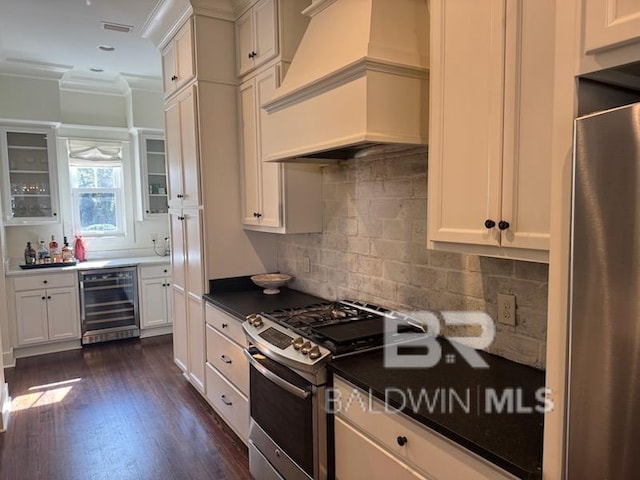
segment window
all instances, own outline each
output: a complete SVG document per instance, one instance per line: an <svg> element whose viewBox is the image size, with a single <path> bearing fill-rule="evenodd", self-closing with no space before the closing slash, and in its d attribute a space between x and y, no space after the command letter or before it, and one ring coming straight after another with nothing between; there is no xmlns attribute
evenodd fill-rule
<svg viewBox="0 0 640 480"><path fill-rule="evenodd" d="M74 231L88 237L121 236L126 235L124 209L122 144L101 145L85 141L77 141L69 140L70 181L72 198Z"/></svg>

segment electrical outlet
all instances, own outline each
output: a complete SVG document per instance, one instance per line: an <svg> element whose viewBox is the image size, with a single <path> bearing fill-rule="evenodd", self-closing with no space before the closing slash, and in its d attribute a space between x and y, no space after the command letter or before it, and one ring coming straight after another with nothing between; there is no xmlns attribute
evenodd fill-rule
<svg viewBox="0 0 640 480"><path fill-rule="evenodd" d="M516 299L515 295L509 294L502 294L498 293L498 322L504 324L514 326L516 325Z"/></svg>
<svg viewBox="0 0 640 480"><path fill-rule="evenodd" d="M306 273L310 273L310 258L311 257L305 256L303 258L303 272Z"/></svg>
<svg viewBox="0 0 640 480"><path fill-rule="evenodd" d="M157 242L158 238L158 234L156 233L150 233L149 236L149 240L152 244L153 243Z"/></svg>

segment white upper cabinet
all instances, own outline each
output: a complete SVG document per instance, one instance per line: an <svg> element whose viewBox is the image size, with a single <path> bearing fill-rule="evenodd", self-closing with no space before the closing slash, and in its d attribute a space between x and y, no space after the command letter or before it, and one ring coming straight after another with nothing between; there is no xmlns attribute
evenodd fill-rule
<svg viewBox="0 0 640 480"><path fill-rule="evenodd" d="M433 0L431 4L431 96L429 155L428 239L430 248L540 261L547 261L549 243L551 127L553 92L553 0L542 0L534 2L495 0Z"/></svg>
<svg viewBox="0 0 640 480"><path fill-rule="evenodd" d="M260 0L239 18L236 23L238 70L240 76L262 64L276 55L278 51L277 24L277 0Z"/></svg>
<svg viewBox="0 0 640 480"><path fill-rule="evenodd" d="M0 129L0 147L2 158L2 184L5 225L34 225L51 223L59 221L58 213L59 207L57 191L56 158L53 140L54 136L52 128L37 128L8 127Z"/></svg>
<svg viewBox="0 0 640 480"><path fill-rule="evenodd" d="M163 82L165 95L168 96L181 87L194 77L195 73L195 65L193 39L193 32L192 19L189 19L178 31L171 41L166 45L162 52L163 76Z"/></svg>
<svg viewBox="0 0 640 480"><path fill-rule="evenodd" d="M584 49L586 54L614 47L640 41L640 1L636 0L583 0L584 16Z"/></svg>
<svg viewBox="0 0 640 480"><path fill-rule="evenodd" d="M265 112L260 106L271 97L277 85L279 66L276 65L243 83L240 88L240 102L242 121L244 194L243 198L242 221L246 229L266 231L277 233L305 233L322 231L321 188L321 172L318 166L284 164L264 162L262 156L261 125Z"/></svg>
<svg viewBox="0 0 640 480"><path fill-rule="evenodd" d="M160 134L146 133L140 133L138 137L139 149L139 157L136 170L138 175L139 201L139 220L151 218L166 218L168 211L168 196L167 173L164 136Z"/></svg>
<svg viewBox="0 0 640 480"><path fill-rule="evenodd" d="M290 63L309 22L309 17L301 13L311 2L307 0L259 0L250 7L235 23L236 49L236 62L238 76L243 76L272 60Z"/></svg>
<svg viewBox="0 0 640 480"><path fill-rule="evenodd" d="M193 207L201 204L198 146L197 117L196 86L192 85L177 95L172 101L165 105L165 118L168 177L168 207Z"/></svg>

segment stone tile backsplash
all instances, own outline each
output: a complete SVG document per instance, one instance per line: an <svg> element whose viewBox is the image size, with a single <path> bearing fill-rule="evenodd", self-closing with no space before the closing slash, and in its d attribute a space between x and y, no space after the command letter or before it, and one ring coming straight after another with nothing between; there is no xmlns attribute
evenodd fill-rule
<svg viewBox="0 0 640 480"><path fill-rule="evenodd" d="M373 302L399 310L473 310L486 312L493 318L497 317L497 293L512 293L516 295L516 327L496 323L496 338L487 350L518 362L542 368L545 362L548 266L543 264L428 250L426 244L427 155L424 149L414 149L390 155L353 160L323 169L323 233L313 234L283 235L278 240L278 266L280 271L296 275L292 287L329 299L354 299ZM310 272L304 272L303 257L310 258Z"/></svg>

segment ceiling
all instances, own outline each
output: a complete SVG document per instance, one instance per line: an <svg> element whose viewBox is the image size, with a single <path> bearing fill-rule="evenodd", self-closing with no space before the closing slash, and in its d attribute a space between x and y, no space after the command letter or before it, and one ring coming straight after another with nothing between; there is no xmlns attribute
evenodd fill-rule
<svg viewBox="0 0 640 480"><path fill-rule="evenodd" d="M159 52L150 40L139 36L145 22L160 0L1 0L0 27L0 71L20 71L29 70L47 72L61 76L92 79L99 82L113 82L120 78L137 77L157 80L161 79L161 60ZM130 33L107 30L103 28L103 22L132 26ZM108 45L114 47L115 51L100 51L98 45ZM91 68L104 70L92 73Z"/></svg>

